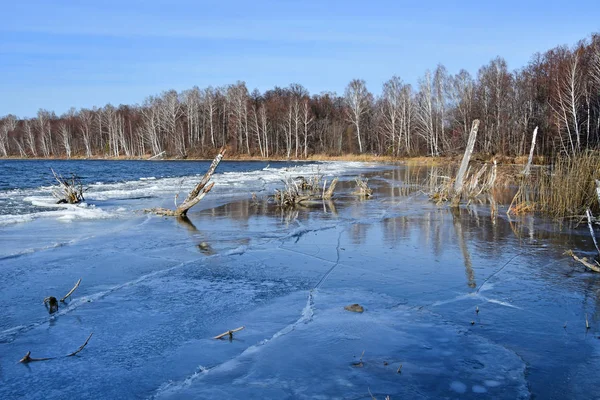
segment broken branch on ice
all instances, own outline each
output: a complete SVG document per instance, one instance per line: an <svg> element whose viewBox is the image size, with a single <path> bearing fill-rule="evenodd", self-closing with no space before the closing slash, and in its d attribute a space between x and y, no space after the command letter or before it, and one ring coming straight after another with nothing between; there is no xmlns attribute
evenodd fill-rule
<svg viewBox="0 0 600 400"><path fill-rule="evenodd" d="M188 210L202 200L207 193L213 188L214 183L208 183L216 169L226 152L226 148L222 147L219 152L212 162L208 170L200 181L189 194L182 204L181 204L174 210L162 208L153 208L144 210L145 212L149 212L164 216L173 216L182 217L187 215Z"/></svg>
<svg viewBox="0 0 600 400"><path fill-rule="evenodd" d="M241 327L231 330L228 331L214 337L214 339L221 339L226 336L229 336L230 339L233 338L233 333L243 330L246 327L242 326Z"/></svg>
<svg viewBox="0 0 600 400"><path fill-rule="evenodd" d="M76 283L74 287L64 296L59 300L61 301L59 302L64 303L66 299L72 295L74 291L78 288L81 282L81 277Z"/></svg>
<svg viewBox="0 0 600 400"><path fill-rule="evenodd" d="M87 345L93 334L93 331L87 338L85 342L75 351L67 355L66 357L70 357L74 356L83 350Z"/></svg>
<svg viewBox="0 0 600 400"><path fill-rule="evenodd" d="M50 360L55 359L60 357L55 357L35 358L31 357L31 351L28 351L23 358L19 360L19 363L26 363L33 362ZM93 334L93 331L87 338L85 342L75 351L63 357L69 357L74 356L83 350L87 345L89 341Z"/></svg>
<svg viewBox="0 0 600 400"><path fill-rule="evenodd" d="M576 261L580 262L582 264L587 268L593 271L598 272L600 273L600 265L598 265L598 263L593 264L588 261L586 257L580 258L575 255L570 249L563 254L570 256Z"/></svg>

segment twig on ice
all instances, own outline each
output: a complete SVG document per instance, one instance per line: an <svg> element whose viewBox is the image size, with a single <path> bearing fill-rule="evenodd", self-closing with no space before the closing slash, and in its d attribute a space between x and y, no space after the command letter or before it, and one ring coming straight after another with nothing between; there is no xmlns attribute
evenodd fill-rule
<svg viewBox="0 0 600 400"><path fill-rule="evenodd" d="M233 337L233 333L243 330L246 327L242 326L241 327L231 330L228 331L214 337L214 339L221 339L226 336L228 336L231 338Z"/></svg>
<svg viewBox="0 0 600 400"><path fill-rule="evenodd" d="M28 351L25 356L21 359L20 358L19 363L25 363L41 361L52 360L58 358L58 357L36 358L31 357L31 351ZM75 351L63 357L69 357L74 356L80 352L85 348L93 334L93 331L87 338L85 342Z"/></svg>

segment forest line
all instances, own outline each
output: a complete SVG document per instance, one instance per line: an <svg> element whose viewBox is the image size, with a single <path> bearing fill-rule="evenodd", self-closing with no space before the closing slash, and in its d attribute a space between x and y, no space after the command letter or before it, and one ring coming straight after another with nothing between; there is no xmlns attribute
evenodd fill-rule
<svg viewBox="0 0 600 400"><path fill-rule="evenodd" d="M327 92L311 95L301 84L292 84L285 88L276 87L263 93L248 90L244 81L221 87L194 88L180 92L170 90L148 98L140 105L106 105L100 108L72 110L59 116L48 110L39 110L36 117L20 119L10 114L0 118L0 157L43 158L145 158L163 153L170 158L213 156L217 149L227 145L231 155L271 158L306 158L312 155L374 154L397 157L454 155L464 150L472 120L481 120L475 152L492 155L519 156L527 154L534 127L539 126L537 154L547 156L578 154L588 149L597 149L600 143L600 35L594 34L571 47L561 46L534 55L526 67L510 72L503 58L497 57L479 69L475 77L463 69L452 76L442 64L424 73L415 88L396 75L385 82L380 95L374 96L362 79L351 80L342 95Z"/></svg>

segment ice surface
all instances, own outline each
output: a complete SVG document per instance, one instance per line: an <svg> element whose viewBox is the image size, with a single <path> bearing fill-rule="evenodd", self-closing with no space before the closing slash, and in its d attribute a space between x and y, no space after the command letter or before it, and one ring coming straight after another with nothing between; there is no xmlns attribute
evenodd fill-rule
<svg viewBox="0 0 600 400"><path fill-rule="evenodd" d="M191 185L196 177L162 177L158 170L123 182L104 182L86 197L89 205L43 210L42 206L20 216L31 220L0 226L0 299L4 307L0 321L0 399L193 398L342 398L347 399L398 398L589 398L598 384L593 372L600 368L597 299L600 287L597 275L586 273L561 254L566 249L593 250L586 228L571 230L542 219L491 220L485 206L474 206L457 213L430 203L423 194L400 192L405 185L405 167L326 163L318 167L336 175L345 169L333 209L327 205L288 211L278 210L263 198L288 175L308 175L315 166L294 170L262 166L237 180L235 174L214 176L218 184L185 221L133 212L145 207L172 204L176 181ZM46 296L62 297L80 277L83 281L71 299L50 317L41 301ZM367 175L376 195L366 202L351 195L353 178L358 172ZM268 178L258 204L249 198L266 171ZM28 350L33 357L60 357L40 363L16 364ZM245 325L231 340L213 340L214 335ZM79 347L91 331L95 333L86 348L75 357L61 358ZM364 313L347 312L343 306L358 303L364 307ZM39 188L24 189L24 197L41 197ZM106 213L104 217L82 218L92 212ZM584 318L587 312L592 328L586 332ZM129 198L130 188L139 192Z"/></svg>

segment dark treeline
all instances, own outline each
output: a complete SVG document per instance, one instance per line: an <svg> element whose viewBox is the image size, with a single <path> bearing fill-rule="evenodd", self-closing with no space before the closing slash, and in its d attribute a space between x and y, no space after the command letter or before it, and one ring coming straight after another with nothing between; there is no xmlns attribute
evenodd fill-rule
<svg viewBox="0 0 600 400"><path fill-rule="evenodd" d="M600 35L596 34L572 47L559 47L534 55L528 65L510 73L503 58L497 58L480 68L475 78L463 69L453 76L441 65L423 75L415 88L395 76L385 83L380 96L373 96L363 80L351 80L342 96L332 93L312 95L301 85L293 84L286 88L277 87L264 93L248 90L244 82L222 87L201 89L197 87L178 93L172 90L147 98L142 105L105 106L101 108L72 110L60 116L46 110L39 110L35 118L21 120L11 115L0 118L0 156L35 157L145 157L165 152L168 157L212 156L217 148L228 144L232 153L257 156L302 158L312 154L338 155L352 153L365 153L396 156L451 155L463 150L472 120L480 118L481 124L476 149L480 153L513 156L527 154L534 126L539 126L537 153L542 155L573 154L600 146Z"/></svg>

